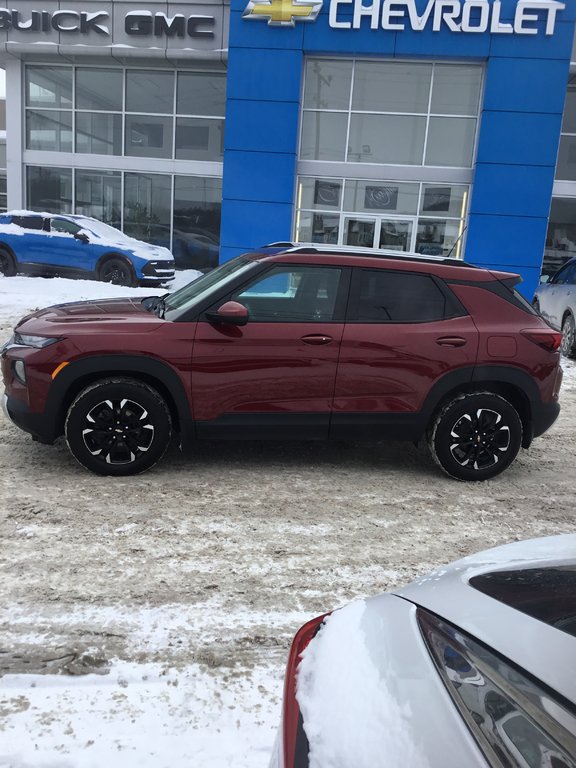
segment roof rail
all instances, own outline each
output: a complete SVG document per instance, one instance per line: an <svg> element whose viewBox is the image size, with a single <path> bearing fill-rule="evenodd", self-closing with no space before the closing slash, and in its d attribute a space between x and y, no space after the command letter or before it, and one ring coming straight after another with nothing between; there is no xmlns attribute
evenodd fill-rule
<svg viewBox="0 0 576 768"><path fill-rule="evenodd" d="M457 258L423 254L398 252L396 253L386 253L375 249L352 247L347 248L342 246L336 247L299 244L284 242L276 242L263 247L270 247L285 248L287 253L308 253L342 255L354 255L384 259L403 260L430 263L440 263L471 268L477 268L476 265L471 264Z"/></svg>

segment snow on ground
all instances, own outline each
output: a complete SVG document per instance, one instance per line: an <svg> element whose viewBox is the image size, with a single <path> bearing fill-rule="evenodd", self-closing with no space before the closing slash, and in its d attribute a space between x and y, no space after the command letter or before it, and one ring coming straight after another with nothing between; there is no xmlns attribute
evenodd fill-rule
<svg viewBox="0 0 576 768"><path fill-rule="evenodd" d="M477 485L455 482L441 475L425 450L413 446L288 443L200 444L192 458L173 450L155 470L138 477L114 479L91 476L74 462L63 443L41 446L0 417L0 768L266 768L278 721L284 666L291 637L304 621L357 598L361 599L410 580L448 562L483 549L517 539L572 531L576 502L573 468L576 462L576 363L564 360L563 411L556 425L498 479ZM0 279L0 342L9 336L18 317L42 306L87 298L164 293L165 289L131 289L87 281L17 277ZM192 277L177 272L177 285Z"/></svg>

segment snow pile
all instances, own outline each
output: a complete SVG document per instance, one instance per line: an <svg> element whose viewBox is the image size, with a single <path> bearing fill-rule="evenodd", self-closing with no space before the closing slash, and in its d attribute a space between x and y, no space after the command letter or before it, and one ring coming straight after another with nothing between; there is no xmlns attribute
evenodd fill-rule
<svg viewBox="0 0 576 768"><path fill-rule="evenodd" d="M65 278L49 278L20 276L10 277L0 277L0 305L3 309L2 318L7 315L13 323L24 314L56 304L87 300L131 296L129 297L161 295L177 290L203 274L195 270L176 271L175 280L170 284L169 288L153 288L147 287L129 288L91 280L76 280Z"/></svg>
<svg viewBox="0 0 576 768"><path fill-rule="evenodd" d="M562 390L569 390L571 391L576 389L576 360L571 360L566 358L562 358L563 379Z"/></svg>
<svg viewBox="0 0 576 768"><path fill-rule="evenodd" d="M267 668L254 669L249 677L238 674L224 685L217 677L192 664L180 672L157 664L116 662L108 675L87 675L79 677L44 675L6 675L0 679L3 725L0 734L0 768L103 768L171 768L178 766L203 766L207 768L259 768L267 764L274 733L270 725L262 727L260 686L278 686Z"/></svg>
<svg viewBox="0 0 576 768"><path fill-rule="evenodd" d="M382 764L389 768L428 768L428 762L418 749L410 720L410 712L398 703L387 681L372 659L367 644L363 622L366 606L365 601L357 601L332 614L303 654L298 673L297 698L303 717L310 746L310 768L373 768Z"/></svg>

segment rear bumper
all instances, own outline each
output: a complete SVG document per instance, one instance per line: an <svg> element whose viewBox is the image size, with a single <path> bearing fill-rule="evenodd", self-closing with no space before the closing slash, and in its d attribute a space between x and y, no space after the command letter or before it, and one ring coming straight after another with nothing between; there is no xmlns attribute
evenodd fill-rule
<svg viewBox="0 0 576 768"><path fill-rule="evenodd" d="M56 438L54 427L49 418L43 413L35 413L31 412L26 404L19 400L4 394L2 401L2 407L4 412L10 421L16 426L32 435L33 439L46 444L53 444Z"/></svg>
<svg viewBox="0 0 576 768"><path fill-rule="evenodd" d="M532 437L538 437L545 433L555 422L560 412L560 404L557 402L545 404L539 403L533 406L532 413Z"/></svg>

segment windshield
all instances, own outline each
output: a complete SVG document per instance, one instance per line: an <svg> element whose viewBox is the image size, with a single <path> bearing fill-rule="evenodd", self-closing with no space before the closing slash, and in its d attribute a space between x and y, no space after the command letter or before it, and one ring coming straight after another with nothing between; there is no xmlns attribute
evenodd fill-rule
<svg viewBox="0 0 576 768"><path fill-rule="evenodd" d="M78 217L75 220L80 226L102 238L107 239L112 239L116 241L122 240L131 241L130 237L119 230L109 225L94 219Z"/></svg>
<svg viewBox="0 0 576 768"><path fill-rule="evenodd" d="M172 310L187 310L206 297L214 286L223 287L243 272L248 272L254 265L254 261L241 256L225 263L195 280L166 297L165 304L166 313Z"/></svg>

